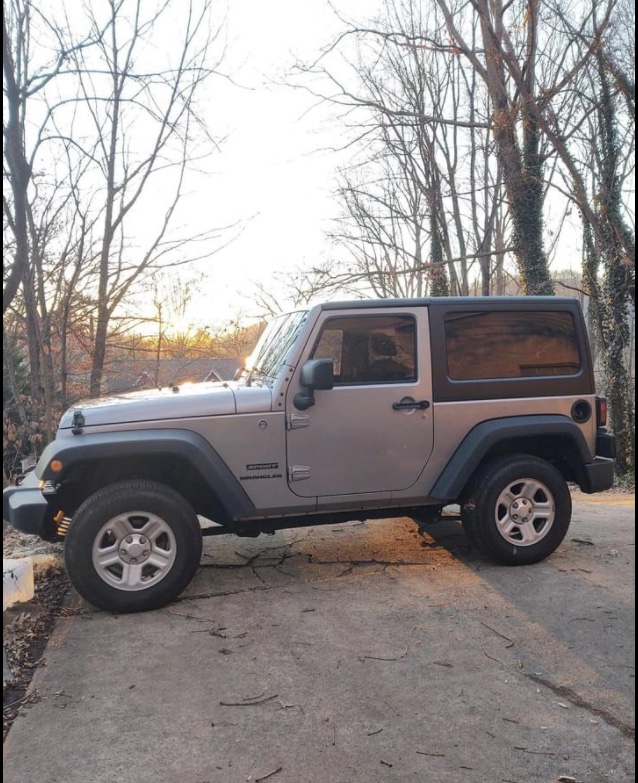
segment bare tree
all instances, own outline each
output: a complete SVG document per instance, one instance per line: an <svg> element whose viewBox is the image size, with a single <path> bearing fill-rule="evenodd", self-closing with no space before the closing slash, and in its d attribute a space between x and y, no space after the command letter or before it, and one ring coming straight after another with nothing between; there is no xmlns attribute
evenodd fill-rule
<svg viewBox="0 0 638 783"><path fill-rule="evenodd" d="M102 7L88 5L87 17L92 29L105 28L96 48L77 51L74 61L80 92L74 106L72 134L76 139L90 125L92 141L84 144L82 152L95 162L93 172L102 201L100 213L101 229L93 244L99 264L96 291L96 327L90 387L91 395L99 394L111 318L133 285L150 270L176 258L185 241L170 232L182 193L188 164L193 158L193 130L203 127L196 110L195 97L204 82L217 70L220 54L212 62L213 50L221 30L213 24L210 0L193 0L180 6L180 16L173 15L174 5L167 1L152 9L140 0L108 0L106 17L102 18ZM159 66L148 57L148 43L154 35L171 35L170 61ZM140 239L139 224L144 218L149 231ZM134 250L135 241L144 245Z"/></svg>
<svg viewBox="0 0 638 783"><path fill-rule="evenodd" d="M268 283L255 283L253 299L255 307L254 312L248 313L249 317L264 320L269 319L289 310L306 306L317 298L339 293L353 293L357 297L359 292L354 292L348 288L349 274L343 274L331 261L309 266L302 265L292 271L275 272L272 280Z"/></svg>
<svg viewBox="0 0 638 783"><path fill-rule="evenodd" d="M352 131L351 145L362 150L343 174L339 192L345 210L334 236L354 254L353 276L367 268L378 294L401 295L437 290L466 296L469 292L471 271L478 263L488 293L496 256L492 246L496 222L503 207L501 167L493 155L487 94L472 68L467 67L457 50L443 44L438 33L444 29L444 20L435 8L411 0L387 1L382 16L366 27L351 24L314 65L303 73L331 87L311 90L346 108L345 118Z"/></svg>
<svg viewBox="0 0 638 783"><path fill-rule="evenodd" d="M41 117L29 118L31 124L35 123L36 132L29 132L27 128L28 108L38 100L56 79L69 74L69 59L85 49L94 45L102 33L97 26L86 37L72 41L59 30L53 30L51 24L30 0L7 0L3 5L3 94L5 113L3 125L4 144L3 157L3 180L8 186L3 195L4 233L12 236L12 257L5 267L3 291L3 314L7 311L28 271L30 259L30 196L36 176L34 168L42 130ZM38 47L39 35L49 33L49 47Z"/></svg>
<svg viewBox="0 0 638 783"><path fill-rule="evenodd" d="M217 146L196 111L195 95L219 64L224 49L220 25L213 22L210 0L193 0L188 5L167 0L152 6L140 0L110 0L107 4L90 1L79 8L60 0L44 11L31 0L8 0L3 6L4 176L3 221L4 248L3 311L20 327L19 348L28 356L30 376L28 413L34 432L45 441L54 431L57 411L83 389L84 364L91 362L91 391L98 394L109 332L127 328L116 310L152 269L209 256L214 231L180 237L174 225L189 163ZM170 40L170 47L154 46L161 39ZM218 250L221 243L217 235L212 244Z"/></svg>
<svg viewBox="0 0 638 783"><path fill-rule="evenodd" d="M635 12L635 3L630 0L617 0L614 7L613 18L610 27L610 33L605 40L605 46L598 50L603 58L606 71L610 74L619 95L624 101L629 116L635 121L635 29L636 25Z"/></svg>
<svg viewBox="0 0 638 783"><path fill-rule="evenodd" d="M52 311L57 307L63 290L73 290L65 285L70 280L72 287L75 271L67 275L58 258L50 267L48 261L52 243L57 245L57 251L68 251L75 240L75 235L66 222L69 210L69 184L75 180L75 172L69 170L57 181L52 164L47 172L38 168L46 142L45 128L47 121L46 95L56 80L71 76L70 59L80 51L95 45L101 33L98 29L72 40L68 34L55 28L30 0L12 0L3 5L3 87L6 116L4 127L3 177L5 185L3 201L3 235L9 250L6 260L3 299L3 314L18 300L19 314L14 307L14 316L23 321L30 368L30 414L37 428L43 427L45 438L51 436L54 430L55 396ZM46 47L41 46L43 36L50 44Z"/></svg>
<svg viewBox="0 0 638 783"><path fill-rule="evenodd" d="M530 294L552 294L553 289L543 242L543 163L535 97L537 90L537 67L539 32L539 6L537 0L507 3L472 0L468 6L453 6L444 0L436 0L443 14L451 45L467 59L484 84L490 99L492 131L500 163L514 230L514 245L526 292ZM479 24L481 44L469 36L476 20ZM511 30L521 31L517 40L512 36Z"/></svg>
<svg viewBox="0 0 638 783"><path fill-rule="evenodd" d="M567 192L579 211L583 225L584 249L584 281L590 300L590 313L598 340L606 390L610 403L611 424L617 438L619 468L624 471L635 470L635 408L630 367L631 334L630 321L635 315L635 232L629 221L628 206L632 200L629 188L633 185L635 134L635 115L626 89L630 74L624 75L617 49L620 27L625 27L622 15L611 14L608 29L596 24L587 36L563 6L557 4L554 17L562 26L565 39L573 44L575 60L585 52L593 52L578 80L572 83L559 104L555 102L543 118L544 131L552 143L561 163ZM596 19L597 7L593 4L590 11L592 18ZM568 102L572 110L568 112L560 109ZM613 60L617 66L609 68Z"/></svg>
<svg viewBox="0 0 638 783"><path fill-rule="evenodd" d="M376 160L360 173L369 173L371 182L356 183L352 174L344 173L338 194L344 212L330 236L334 245L345 249L350 256L343 266L341 276L347 275L350 284L371 292L380 297L398 297L423 296L427 291L428 277L423 258L424 247L428 238L428 213L422 193L414 181L398 170L392 157L382 161Z"/></svg>

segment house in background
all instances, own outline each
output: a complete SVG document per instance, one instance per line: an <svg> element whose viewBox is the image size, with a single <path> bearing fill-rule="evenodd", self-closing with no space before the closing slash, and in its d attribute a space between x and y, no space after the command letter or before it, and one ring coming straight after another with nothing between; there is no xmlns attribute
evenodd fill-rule
<svg viewBox="0 0 638 783"><path fill-rule="evenodd" d="M116 394L146 388L169 387L189 382L218 382L232 380L243 363L238 359L222 359L200 358L198 359L168 359L160 360L158 374L158 362L154 359L138 359L130 361L119 359L112 360L104 371L103 382L103 394Z"/></svg>

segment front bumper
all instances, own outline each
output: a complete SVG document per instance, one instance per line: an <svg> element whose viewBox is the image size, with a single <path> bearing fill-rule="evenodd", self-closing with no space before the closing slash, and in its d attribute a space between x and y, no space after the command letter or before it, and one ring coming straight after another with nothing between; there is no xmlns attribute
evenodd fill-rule
<svg viewBox="0 0 638 783"><path fill-rule="evenodd" d="M27 475L21 485L8 487L3 490L3 519L10 523L16 529L24 533L36 535L47 540L51 539L52 529L50 507L40 489L38 478L34 472Z"/></svg>

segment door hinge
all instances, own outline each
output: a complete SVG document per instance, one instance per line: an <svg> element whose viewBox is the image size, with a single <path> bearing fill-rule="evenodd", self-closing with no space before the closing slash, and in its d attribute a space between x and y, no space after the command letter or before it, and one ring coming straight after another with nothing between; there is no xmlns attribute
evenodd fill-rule
<svg viewBox="0 0 638 783"><path fill-rule="evenodd" d="M290 482L303 480L305 479L309 479L311 475L311 468L307 466L290 466L288 469L288 478Z"/></svg>
<svg viewBox="0 0 638 783"><path fill-rule="evenodd" d="M308 428L310 421L310 417L307 415L296 414L292 413L287 418L287 429L291 430L303 428Z"/></svg>

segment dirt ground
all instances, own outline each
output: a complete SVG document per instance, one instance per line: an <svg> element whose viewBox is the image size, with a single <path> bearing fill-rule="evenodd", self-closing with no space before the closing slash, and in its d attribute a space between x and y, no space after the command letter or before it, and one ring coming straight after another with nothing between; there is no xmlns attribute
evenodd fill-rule
<svg viewBox="0 0 638 783"><path fill-rule="evenodd" d="M34 557L35 596L31 601L10 607L3 615L3 647L11 675L10 679L3 678L3 740L23 705L34 697L27 692L34 672L40 663L57 617L63 612L62 602L70 587L62 562L62 545L46 543L35 537L23 535L3 524L3 558Z"/></svg>

